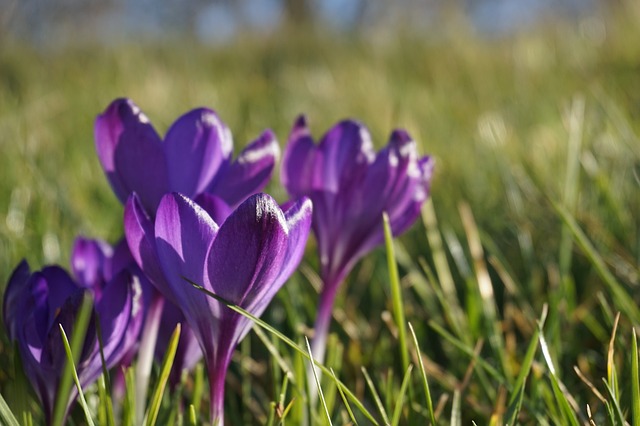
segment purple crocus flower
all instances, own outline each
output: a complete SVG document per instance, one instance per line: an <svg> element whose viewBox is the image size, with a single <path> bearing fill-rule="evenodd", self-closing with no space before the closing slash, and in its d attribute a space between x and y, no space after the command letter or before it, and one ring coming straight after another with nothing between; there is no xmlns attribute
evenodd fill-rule
<svg viewBox="0 0 640 426"><path fill-rule="evenodd" d="M125 234L134 258L163 294L180 308L197 339L204 354L210 385L211 418L214 425L223 425L224 381L233 350L250 329L251 321L229 309L221 303L192 287L186 280L200 284L206 289L258 316L265 310L268 304L297 266L303 254L311 223L311 202L306 198L294 203L285 213L267 194L257 194L248 198L219 226L204 209L183 195L172 193L164 196L160 202L153 222L146 214L141 202L134 194L125 205Z"/></svg>
<svg viewBox="0 0 640 426"><path fill-rule="evenodd" d="M135 343L143 315L139 282L128 270L121 270L105 281L100 275L88 273L90 269L97 270L87 264L79 267L80 274L76 281L63 269L57 266L49 266L32 273L27 262L23 260L17 267L10 278L4 297L4 320L10 339L16 342L24 366L25 372L41 401L47 425L51 422L58 388L66 357L58 324L62 325L68 335L72 335L75 319L85 291L90 291L94 297L94 317L89 325L79 362L76 366L81 384L84 388L93 383L102 372L99 342L97 338L95 319L99 320L103 343L103 351L107 369L114 367ZM67 411L78 394L75 386L69 398ZM93 255L86 259L97 259Z"/></svg>
<svg viewBox="0 0 640 426"><path fill-rule="evenodd" d="M146 116L130 99L115 99L95 121L95 139L98 156L109 181L119 200L124 204L132 193L136 192L142 205L149 214L154 214L160 200L165 193L177 191L192 199L201 194L206 198L214 197L215 203L232 209L249 196L261 190L269 180L279 153L279 147L272 131L267 130L241 152L235 161L231 160L233 145L231 132L214 111L206 108L195 109L178 118L168 130L163 141L157 133Z"/></svg>
<svg viewBox="0 0 640 426"><path fill-rule="evenodd" d="M421 205L428 197L434 161L428 156L419 158L416 151L416 144L405 130L393 130L387 146L375 155L368 130L360 123L350 120L342 121L329 130L318 145L314 144L304 117L300 116L294 124L284 156L281 173L282 182L292 197L308 196L313 201L313 229L316 237L320 260L320 275L324 283L315 324L313 351L315 358L322 361L333 305L338 288L358 260L384 241L382 218L383 211L388 214L393 235L398 235L405 231L418 217Z"/></svg>

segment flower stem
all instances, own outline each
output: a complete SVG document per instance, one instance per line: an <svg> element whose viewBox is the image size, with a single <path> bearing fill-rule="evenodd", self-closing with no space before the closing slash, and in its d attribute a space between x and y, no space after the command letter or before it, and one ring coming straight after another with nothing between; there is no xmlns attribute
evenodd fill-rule
<svg viewBox="0 0 640 426"><path fill-rule="evenodd" d="M224 426L224 407L225 385L225 380L229 364L231 358L231 354L227 354L220 362L214 362L212 366L208 366L209 373L210 393L210 408L211 426Z"/></svg>
<svg viewBox="0 0 640 426"><path fill-rule="evenodd" d="M153 361L157 337L165 299L159 292L154 292L153 299L150 304L145 321L142 337L140 342L140 346L137 363L135 380L136 386L135 394L136 398L136 424L142 424L145 409L147 392Z"/></svg>

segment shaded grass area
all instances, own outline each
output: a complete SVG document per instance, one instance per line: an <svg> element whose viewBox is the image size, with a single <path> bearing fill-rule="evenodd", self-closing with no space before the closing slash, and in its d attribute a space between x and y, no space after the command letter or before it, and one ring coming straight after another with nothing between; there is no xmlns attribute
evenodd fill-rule
<svg viewBox="0 0 640 426"><path fill-rule="evenodd" d="M341 118L355 117L370 127L375 145L381 147L394 127L405 127L437 161L431 205L424 210L425 221L396 241L404 315L412 325L421 348L437 417L443 424L506 422L522 385L521 411L515 413L522 424L568 424L573 417L585 422L588 403L598 424L612 418L611 401L619 402L623 416L631 416L631 328L639 325L640 201L640 44L632 8L604 23L606 38L593 37L578 24L555 27L509 39L483 40L464 30L432 39L405 33L393 38L334 38L287 32L264 40L244 39L226 47L208 48L188 41L106 47L88 46L41 52L26 46L6 44L0 50L0 269L0 283L5 284L14 266L25 256L34 268L53 261L67 265L72 240L78 233L114 241L120 237L122 209L105 180L93 149L93 119L117 96L132 97L162 134L179 114L201 105L216 109L233 133L237 151L269 126L284 145L296 114L306 113L316 137ZM356 267L339 299L327 363L376 418L392 417L404 374L384 252L379 249ZM228 415L232 424L265 422L283 387L283 365L253 333L237 352L228 381ZM316 259L312 242L302 266L265 315L264 320L301 345L315 314ZM267 335L298 381L287 388L282 404L291 402L291 425L305 416L301 383L305 370L301 356ZM417 370L416 353L410 343L414 380L401 418L409 424L424 424L429 416ZM337 390L326 380L324 394L338 425L348 417ZM279 201L287 198L276 176L268 189ZM360 368L365 367L380 397L381 412ZM0 371L0 385L4 396L11 387L10 371ZM622 312L616 337L610 345L615 313ZM1 358L9 362L11 356L4 340ZM167 397L159 418L171 415ZM527 381L520 382L517 375L531 367ZM189 378L184 391L189 399L194 382ZM609 397L600 377L606 377L612 389ZM606 367L618 369L616 381ZM584 383L590 380L601 395Z"/></svg>

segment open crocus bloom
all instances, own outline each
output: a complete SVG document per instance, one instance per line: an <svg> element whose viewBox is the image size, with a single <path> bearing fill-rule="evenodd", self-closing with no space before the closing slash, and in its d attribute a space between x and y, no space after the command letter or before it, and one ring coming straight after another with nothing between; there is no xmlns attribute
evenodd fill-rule
<svg viewBox="0 0 640 426"><path fill-rule="evenodd" d="M111 368L118 364L135 342L140 329L143 312L141 304L139 281L127 270L122 270L105 282L96 275L96 279L75 281L66 271L57 266L49 266L32 273L26 261L22 261L11 275L4 297L4 319L10 339L16 342L24 366L25 372L41 401L47 424L51 422L58 388L66 357L59 327L60 323L69 337L72 333L76 317L85 291L93 292L94 299L94 311L96 315L89 325L79 362L76 366L81 384L84 388L94 382L103 371L96 329L95 318L99 320L103 343L103 351L106 367ZM77 395L77 390L74 386L68 404L67 410Z"/></svg>
<svg viewBox="0 0 640 426"><path fill-rule="evenodd" d="M279 155L279 148L273 133L269 129L243 150L235 161L231 161L233 146L232 135L227 127L212 110L205 108L195 109L178 118L168 130L164 140L160 138L144 113L129 99L116 99L97 117L95 125L95 140L98 156L112 188L123 204L134 191L138 195L140 202L149 214L154 215L160 200L165 193L177 191L192 199L201 194L215 198L217 203L234 208L248 196L261 190L269 180L276 160Z"/></svg>
<svg viewBox="0 0 640 426"><path fill-rule="evenodd" d="M272 198L265 194L257 194L248 198L219 226L204 209L188 198L177 193L171 193L164 196L160 202L153 221L147 216L139 199L134 194L125 205L125 234L132 254L140 266L166 298L179 307L197 338L205 358L211 390L211 416L213 424L223 425L224 380L233 350L250 329L251 321L193 287L188 281L202 285L206 289L258 316L262 314L273 297L296 268L303 254L311 223L312 208L309 199L301 199L284 212Z"/></svg>
<svg viewBox="0 0 640 426"><path fill-rule="evenodd" d="M323 137L318 145L314 144L304 117L299 117L294 126L284 155L281 174L282 181L292 198L307 196L312 200L314 206L312 226L317 240L321 269L320 273L324 284L316 318L313 352L317 359L323 360L325 342L337 289L358 260L384 241L382 213L388 213L393 234L398 235L405 231L418 217L421 205L428 197L434 161L429 156L418 158L416 144L404 130L392 131L388 145L376 154L373 149L368 130L358 122L349 120L338 123Z"/></svg>

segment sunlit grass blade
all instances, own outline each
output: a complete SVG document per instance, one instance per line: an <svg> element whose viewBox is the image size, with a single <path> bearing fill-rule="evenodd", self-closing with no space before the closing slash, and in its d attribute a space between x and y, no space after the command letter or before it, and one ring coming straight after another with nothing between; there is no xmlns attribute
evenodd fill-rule
<svg viewBox="0 0 640 426"><path fill-rule="evenodd" d="M638 362L638 348L636 331L633 328L632 343L631 365L632 369L631 373L632 409L632 426L640 426L640 376Z"/></svg>
<svg viewBox="0 0 640 426"><path fill-rule="evenodd" d="M426 372L422 358L422 354L420 348L415 332L411 323L408 323L408 326L413 339L414 347L416 351L416 357L417 357L421 375L423 387L425 395L427 409L430 421L432 426L436 426L437 425L430 389Z"/></svg>
<svg viewBox="0 0 640 426"><path fill-rule="evenodd" d="M195 407L193 404L190 404L188 413L189 423L192 426L196 426L197 424L197 415Z"/></svg>
<svg viewBox="0 0 640 426"><path fill-rule="evenodd" d="M402 292L398 270L393 245L393 238L390 226L388 214L383 213L383 220L386 255L389 272L390 285L394 315L398 332L398 344L400 351L403 372L407 370L409 366L409 358L408 347L406 343L406 324L404 314L404 309L402 297Z"/></svg>
<svg viewBox="0 0 640 426"><path fill-rule="evenodd" d="M94 426L90 410L87 404L81 384L75 367L74 356L62 324L58 324L60 330L63 343L67 358L68 365L70 365L73 379L78 391L78 397L79 403L84 413L86 419L89 426Z"/></svg>
<svg viewBox="0 0 640 426"><path fill-rule="evenodd" d="M58 388L52 424L55 426L61 426L63 425L67 409L68 399L72 385L74 365L80 358L82 348L88 326L91 318L91 314L93 306L93 297L89 292L85 292L79 309L76 318L70 344L70 349L73 356L71 358L72 362L66 362L60 379L60 383Z"/></svg>
<svg viewBox="0 0 640 426"><path fill-rule="evenodd" d="M125 379L125 396L123 405L122 422L124 426L135 426L136 407L135 380L135 372L133 368L129 368L124 371Z"/></svg>
<svg viewBox="0 0 640 426"><path fill-rule="evenodd" d="M320 399L329 425L332 425L331 417L324 396L316 368L313 368L314 361L311 349L308 338L305 335L305 341L307 348L307 352L309 356L309 359L312 365L311 371L312 371L315 382Z"/></svg>
<svg viewBox="0 0 640 426"><path fill-rule="evenodd" d="M607 353L607 381L614 398L617 401L620 397L617 372L615 366L614 354L615 350L615 339L620 318L620 314L619 311L616 315L612 332Z"/></svg>
<svg viewBox="0 0 640 426"><path fill-rule="evenodd" d="M526 382L532 367L539 342L539 330L536 329L532 338L520 367L520 371L513 386L513 391L509 400L507 411L505 416L507 420L507 425L515 425L522 405L525 393Z"/></svg>
<svg viewBox="0 0 640 426"><path fill-rule="evenodd" d="M556 370L554 365L545 339L540 326L539 328L539 340L541 349L548 368L554 396L560 410L560 413L563 419L563 423L572 426L579 426L580 423L565 393L562 389L560 382L556 375Z"/></svg>
<svg viewBox="0 0 640 426"><path fill-rule="evenodd" d="M0 393L0 418L3 424L7 426L20 426L18 421L4 399Z"/></svg>
<svg viewBox="0 0 640 426"><path fill-rule="evenodd" d="M306 359L310 360L309 353L279 331L257 317L238 306L227 301L223 298L211 292L205 288L189 280L186 280L193 286L207 295L217 300L232 310L244 316L253 322L274 335ZM373 424L378 425L378 423L373 415L367 410L359 399L338 379L336 383L365 417L370 420ZM328 368L314 360L314 365L320 369L325 374L333 378Z"/></svg>
<svg viewBox="0 0 640 426"><path fill-rule="evenodd" d="M367 371L365 367L361 367L361 370L365 378L368 387L374 399L375 404L382 418L385 425L389 424L389 419L381 399L370 376Z"/></svg>
<svg viewBox="0 0 640 426"><path fill-rule="evenodd" d="M160 408L162 398L169 376L173 363L179 340L181 327L180 323L178 323L169 341L161 366L160 374L147 411L145 415L145 425L150 426L155 425Z"/></svg>
<svg viewBox="0 0 640 426"><path fill-rule="evenodd" d="M395 395L396 403L394 411L392 416L391 423L392 426L396 426L400 424L400 419L404 405L404 398L410 382L411 377L411 373L414 365L410 364L406 372L401 385L399 393Z"/></svg>
<svg viewBox="0 0 640 426"><path fill-rule="evenodd" d="M455 390L453 396L450 424L452 426L462 426L461 401L461 394L459 390Z"/></svg>
<svg viewBox="0 0 640 426"><path fill-rule="evenodd" d="M200 410L202 401L202 397L204 389L204 368L202 363L198 363L194 370L194 382L191 402L193 406L196 413L200 413Z"/></svg>

